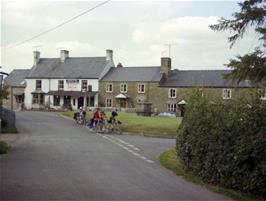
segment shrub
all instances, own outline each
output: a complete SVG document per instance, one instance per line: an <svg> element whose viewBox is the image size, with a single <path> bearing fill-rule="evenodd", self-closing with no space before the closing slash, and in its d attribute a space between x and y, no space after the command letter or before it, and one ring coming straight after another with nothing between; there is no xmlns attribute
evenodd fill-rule
<svg viewBox="0 0 266 201"><path fill-rule="evenodd" d="M7 143L3 141L0 141L0 154L4 154L8 152L7 151L10 149L10 145Z"/></svg>
<svg viewBox="0 0 266 201"><path fill-rule="evenodd" d="M205 181L210 183L217 184L244 192L259 195L266 195L266 107L262 103L253 101L252 103L241 102L235 102L231 101L224 103L213 103L201 95L199 91L195 91L190 98L185 116L179 128L176 144L177 152L182 160L186 169L191 171Z"/></svg>

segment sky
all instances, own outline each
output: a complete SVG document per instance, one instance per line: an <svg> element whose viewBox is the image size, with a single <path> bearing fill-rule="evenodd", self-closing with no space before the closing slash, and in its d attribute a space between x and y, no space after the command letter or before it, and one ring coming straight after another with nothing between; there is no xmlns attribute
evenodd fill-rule
<svg viewBox="0 0 266 201"><path fill-rule="evenodd" d="M82 57L105 56L107 49L112 49L115 64L121 62L123 66L159 66L161 57L172 57L172 69L188 70L195 69L226 69L225 64L237 55L242 55L251 51L256 46L258 37L253 30L249 30L245 35L244 39L240 41L230 50L226 37L230 36L230 32L213 32L208 25L215 24L220 17L231 18L233 12L240 11L236 1L147 1L118 1L112 0L98 8L53 31L18 46L18 44L71 18L98 4L103 1L21 1L1 1L1 65L3 71L9 72L15 69L30 69L33 64L33 50L41 51L41 58L57 58L61 49L69 50L70 57ZM168 44L171 44L170 52Z"/></svg>

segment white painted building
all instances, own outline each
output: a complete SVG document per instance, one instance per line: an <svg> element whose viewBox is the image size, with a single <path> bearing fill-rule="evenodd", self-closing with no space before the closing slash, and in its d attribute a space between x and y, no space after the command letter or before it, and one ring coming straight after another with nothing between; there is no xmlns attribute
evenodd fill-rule
<svg viewBox="0 0 266 201"><path fill-rule="evenodd" d="M25 79L26 83L24 104L27 109L31 109L52 108L57 109L68 108L77 109L86 105L88 107L95 107L98 103L99 80L108 72L110 68L114 66L113 59L113 50L106 50L106 57L69 57L69 52L66 50L60 50L60 58L40 58L40 52L34 50L34 65Z"/></svg>

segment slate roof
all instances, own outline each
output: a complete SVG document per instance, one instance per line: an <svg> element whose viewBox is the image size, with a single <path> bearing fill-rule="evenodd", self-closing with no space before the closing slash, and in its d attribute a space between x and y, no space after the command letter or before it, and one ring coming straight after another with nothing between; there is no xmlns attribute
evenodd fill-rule
<svg viewBox="0 0 266 201"><path fill-rule="evenodd" d="M24 86L25 85L21 84L24 79L28 74L31 71L28 69L14 69L5 79L5 83L9 85L9 86L20 87Z"/></svg>
<svg viewBox="0 0 266 201"><path fill-rule="evenodd" d="M112 62L108 61L106 61L106 57L70 57L65 60L65 62L61 62L59 58L41 58L37 66L34 66L31 71L27 77L28 78L99 78L106 65L111 65L113 66Z"/></svg>
<svg viewBox="0 0 266 201"><path fill-rule="evenodd" d="M112 67L108 73L102 78L102 81L130 81L149 82L147 81L154 82L158 82L160 81L162 76L160 72L161 72L161 68L159 67Z"/></svg>
<svg viewBox="0 0 266 201"><path fill-rule="evenodd" d="M228 70L172 70L169 75L168 79L164 80L161 84L160 86L167 87L251 87L254 85L249 81L243 81L238 84L236 82L228 81L227 81L222 77L226 74L230 73L232 71Z"/></svg>

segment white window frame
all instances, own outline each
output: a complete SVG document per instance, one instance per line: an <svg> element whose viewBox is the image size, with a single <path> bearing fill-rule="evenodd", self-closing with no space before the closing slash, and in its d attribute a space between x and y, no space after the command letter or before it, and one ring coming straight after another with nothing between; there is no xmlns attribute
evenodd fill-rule
<svg viewBox="0 0 266 201"><path fill-rule="evenodd" d="M106 84L106 91L107 93L112 93L113 92L113 84L112 83L108 83ZM110 88L112 88L110 89ZM111 86L111 87L110 86Z"/></svg>
<svg viewBox="0 0 266 201"><path fill-rule="evenodd" d="M177 92L178 91L174 88L170 88L168 92L168 98L176 98Z"/></svg>
<svg viewBox="0 0 266 201"><path fill-rule="evenodd" d="M170 112L176 112L177 110L177 104L175 103L168 103L167 106L167 111Z"/></svg>
<svg viewBox="0 0 266 201"><path fill-rule="evenodd" d="M112 107L113 103L113 102L112 98L106 98L106 107Z"/></svg>
<svg viewBox="0 0 266 201"><path fill-rule="evenodd" d="M36 80L36 90L41 90L42 88L42 80Z"/></svg>
<svg viewBox="0 0 266 201"><path fill-rule="evenodd" d="M58 90L64 90L64 80L58 80ZM60 84L60 82L61 82L61 83Z"/></svg>
<svg viewBox="0 0 266 201"><path fill-rule="evenodd" d="M83 91L87 91L87 89L88 81L86 80L82 80L81 83L81 90Z"/></svg>
<svg viewBox="0 0 266 201"><path fill-rule="evenodd" d="M121 83L120 86L120 92L123 93L127 93L127 88L128 90L127 83Z"/></svg>
<svg viewBox="0 0 266 201"><path fill-rule="evenodd" d="M260 101L261 100L266 100L266 88L264 89L259 89L258 91Z"/></svg>
<svg viewBox="0 0 266 201"><path fill-rule="evenodd" d="M224 88L222 91L222 96L224 100L227 100L232 98L232 90L228 88Z"/></svg>
<svg viewBox="0 0 266 201"><path fill-rule="evenodd" d="M144 94L145 92L145 84L143 83L138 83L138 89L137 87L138 93L140 93ZM143 85L143 89L142 91L142 87Z"/></svg>

